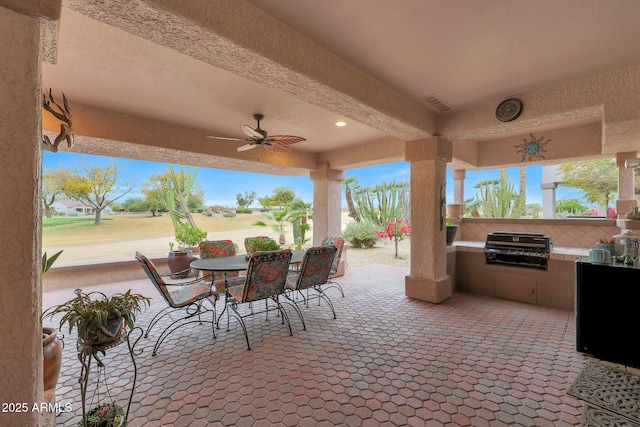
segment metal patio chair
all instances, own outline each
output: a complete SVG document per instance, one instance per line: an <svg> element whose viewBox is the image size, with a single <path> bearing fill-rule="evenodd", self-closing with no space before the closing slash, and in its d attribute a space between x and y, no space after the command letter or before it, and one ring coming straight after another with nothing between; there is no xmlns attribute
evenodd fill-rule
<svg viewBox="0 0 640 427"><path fill-rule="evenodd" d="M333 280L332 277L337 273L345 241L342 237L328 237L330 236L324 238L321 242L321 246L335 246L337 250L333 261L332 266L327 283L324 288L327 289L334 287L338 289L344 298L344 293L341 285Z"/></svg>
<svg viewBox="0 0 640 427"><path fill-rule="evenodd" d="M210 241L206 240L199 244L200 254L201 258L213 258L235 256L236 254L236 248L232 240L222 240ZM219 294L224 294L225 290L225 272L231 276L238 276L238 272L229 272L217 271L215 272L204 270L202 272L204 277L211 277L216 290Z"/></svg>
<svg viewBox="0 0 640 427"><path fill-rule="evenodd" d="M268 305L264 311L255 312L251 310L243 314L238 309L241 304L250 303L264 299L266 304L270 302L274 303L282 318L282 324L286 321L291 336L293 335L288 316L278 297L285 291L285 283L292 254L289 249L278 251L264 251L254 252L249 260L246 278L227 277L227 291L225 297L225 309L227 313L227 331L229 331L229 317L233 316L238 320L243 330L247 344L247 349L251 349L246 325L243 318L268 311Z"/></svg>
<svg viewBox="0 0 640 427"><path fill-rule="evenodd" d="M302 296L306 307L310 299L309 290L317 292L318 306L323 299L331 309L334 320L336 317L335 310L331 301L324 291L323 285L327 283L337 250L336 246L320 246L310 248L306 251L300 266L299 270L289 270L286 285L287 289L291 291L289 294L285 294L288 298L297 307L293 297L297 291ZM301 311L298 307L297 311L300 316L305 330L306 326ZM306 290L306 296L302 292Z"/></svg>
<svg viewBox="0 0 640 427"><path fill-rule="evenodd" d="M215 339L216 302L219 298L219 294L213 289L212 283L204 283L211 278L204 276L198 279L186 282L166 283L158 272L154 264L146 257L137 251L135 257L168 306L163 309L154 316L146 330L144 335L146 339L155 325L167 316L172 320L159 335L154 346L152 355L156 355L158 348L171 333L183 326L192 323L211 323L212 335ZM203 320L202 315L211 312L211 321ZM211 308L205 306L206 301L210 304ZM177 313L182 313L177 317L173 317Z"/></svg>

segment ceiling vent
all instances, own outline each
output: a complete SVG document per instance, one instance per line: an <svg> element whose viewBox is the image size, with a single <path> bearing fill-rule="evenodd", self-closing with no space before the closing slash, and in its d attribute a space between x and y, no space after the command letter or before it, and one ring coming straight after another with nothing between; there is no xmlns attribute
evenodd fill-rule
<svg viewBox="0 0 640 427"><path fill-rule="evenodd" d="M453 109L443 101L440 98L433 94L422 97L418 99L420 101L429 107L429 108L438 112L447 112Z"/></svg>

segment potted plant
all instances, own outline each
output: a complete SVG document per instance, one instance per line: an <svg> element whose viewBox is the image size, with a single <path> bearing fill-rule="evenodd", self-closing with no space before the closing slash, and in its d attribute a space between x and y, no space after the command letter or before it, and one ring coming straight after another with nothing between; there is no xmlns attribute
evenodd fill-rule
<svg viewBox="0 0 640 427"><path fill-rule="evenodd" d="M43 357L43 370L44 390L55 389L59 376L61 368L63 343L59 337L55 328L42 326L42 333ZM46 251L42 257L42 276L48 271L63 251L62 250L48 258Z"/></svg>
<svg viewBox="0 0 640 427"><path fill-rule="evenodd" d="M457 232L458 226L453 224L450 220L447 220L446 225L446 243L447 247L452 245L455 238Z"/></svg>
<svg viewBox="0 0 640 427"><path fill-rule="evenodd" d="M125 415L124 410L120 405L113 403L104 403L90 410L86 415L84 419L78 422L77 427L121 427L124 423Z"/></svg>
<svg viewBox="0 0 640 427"><path fill-rule="evenodd" d="M185 223L175 228L175 237L178 244L180 250L193 250L193 248L197 248L200 242L201 242L207 238L207 233L203 230L198 227L192 227L189 223Z"/></svg>
<svg viewBox="0 0 640 427"><path fill-rule="evenodd" d="M64 303L50 308L43 313L43 318L52 317L58 314L64 314L60 320L60 329L66 322L70 333L77 327L79 340L86 345L99 346L111 343L119 338L124 328L132 329L135 323L136 315L150 304L150 298L137 294L133 294L130 289L125 294L120 293L109 296L101 292L96 291L88 293L83 293L80 288L75 290L76 297Z"/></svg>
<svg viewBox="0 0 640 427"><path fill-rule="evenodd" d="M203 230L197 227L192 227L188 222L175 227L175 237L178 244L178 251L173 251L173 243L170 243L171 250L168 255L168 263L173 279L178 279L187 277L190 271L189 265L195 259L192 248L198 247L199 243L207 238L207 233Z"/></svg>

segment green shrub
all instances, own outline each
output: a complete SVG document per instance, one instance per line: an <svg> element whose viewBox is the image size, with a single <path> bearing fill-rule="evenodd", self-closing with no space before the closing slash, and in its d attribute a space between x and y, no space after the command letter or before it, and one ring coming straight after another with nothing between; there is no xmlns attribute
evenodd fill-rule
<svg viewBox="0 0 640 427"><path fill-rule="evenodd" d="M257 238L258 239L250 239L248 243L249 254L250 253L258 251L269 251L280 250L281 248L277 241L271 239L265 240Z"/></svg>
<svg viewBox="0 0 640 427"><path fill-rule="evenodd" d="M237 213L235 214L251 214L253 213L252 209L248 208L237 208L235 212Z"/></svg>
<svg viewBox="0 0 640 427"><path fill-rule="evenodd" d="M222 217L231 218L236 217L236 213L234 212L228 211L224 211L222 215L224 216Z"/></svg>
<svg viewBox="0 0 640 427"><path fill-rule="evenodd" d="M353 247L358 248L372 248L379 239L378 235L376 233L376 226L373 222L367 221L362 221L360 222L352 222L348 224L343 232L343 237L346 241L350 242Z"/></svg>

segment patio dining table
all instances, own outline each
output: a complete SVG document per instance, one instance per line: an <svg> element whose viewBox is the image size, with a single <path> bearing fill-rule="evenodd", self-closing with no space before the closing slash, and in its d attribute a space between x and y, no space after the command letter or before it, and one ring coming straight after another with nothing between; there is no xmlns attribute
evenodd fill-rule
<svg viewBox="0 0 640 427"><path fill-rule="evenodd" d="M190 264L190 267L197 270L220 271L242 271L247 270L249 261L244 253L240 255L237 255L228 257L206 258L197 259ZM293 250L290 264L297 264L301 262L306 251L304 250Z"/></svg>

